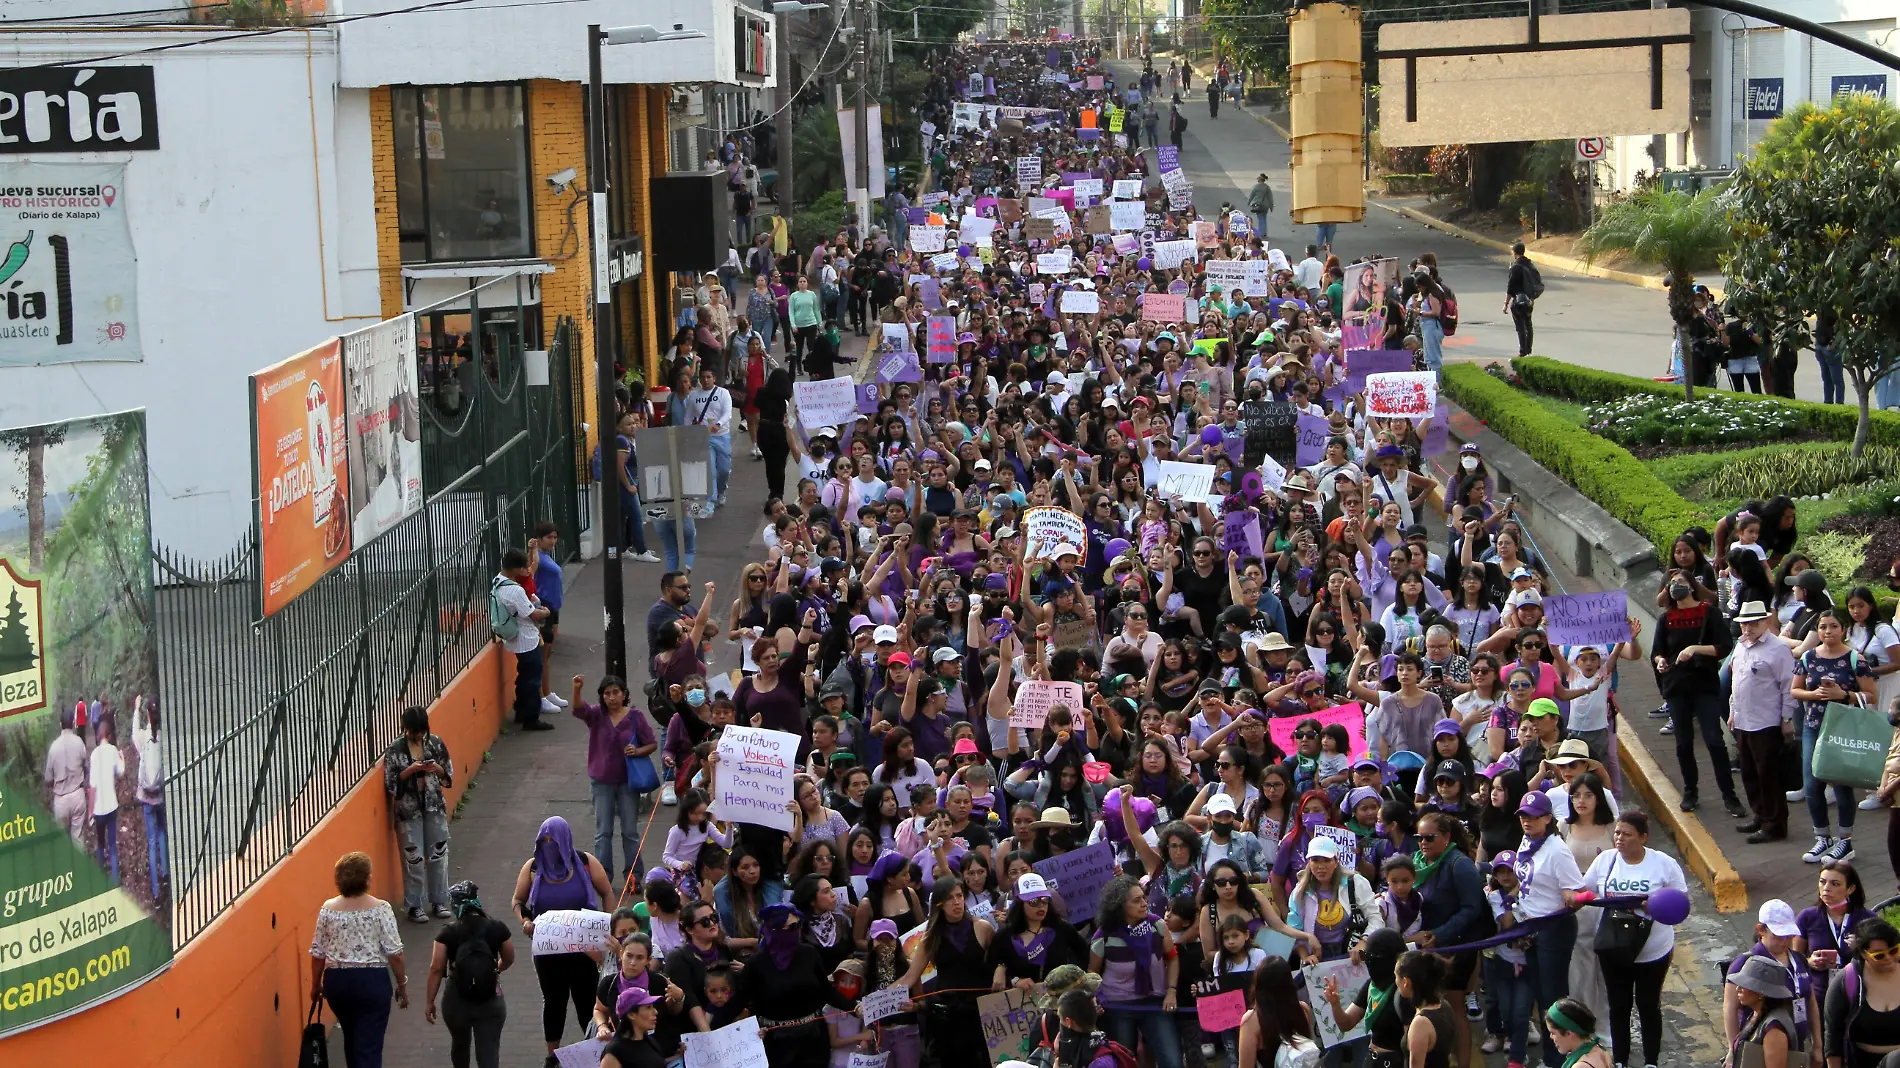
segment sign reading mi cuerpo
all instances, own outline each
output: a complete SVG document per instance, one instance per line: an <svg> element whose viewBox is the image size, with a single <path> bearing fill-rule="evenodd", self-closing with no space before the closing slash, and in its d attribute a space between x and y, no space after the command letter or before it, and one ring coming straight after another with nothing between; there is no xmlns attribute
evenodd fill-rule
<svg viewBox="0 0 1900 1068"><path fill-rule="evenodd" d="M137 268L125 205L125 166L118 164L12 162L0 162L0 361L0 367L97 361L138 361L141 357L136 298ZM6 129L7 94L0 92L0 132Z"/></svg>

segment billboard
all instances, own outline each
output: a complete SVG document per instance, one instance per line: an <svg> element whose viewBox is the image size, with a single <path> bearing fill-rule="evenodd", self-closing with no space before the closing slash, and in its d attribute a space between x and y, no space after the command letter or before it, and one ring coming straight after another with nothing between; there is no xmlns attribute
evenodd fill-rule
<svg viewBox="0 0 1900 1068"><path fill-rule="evenodd" d="M137 312L137 266L127 217L124 164L0 162L0 325L0 367L100 361L138 361L142 359Z"/></svg>
<svg viewBox="0 0 1900 1068"><path fill-rule="evenodd" d="M167 967L171 958L171 888L153 594L144 412L138 411L0 431L0 645L0 873L0 1038L80 1011L125 992Z"/></svg>
<svg viewBox="0 0 1900 1068"><path fill-rule="evenodd" d="M1379 33L1379 141L1386 147L1548 140L1684 132L1690 125L1690 13L1683 9L1646 9L1633 11L1543 15L1537 19L1503 18L1383 24ZM1652 66L1652 46L1658 47L1660 62Z"/></svg>
<svg viewBox="0 0 1900 1068"><path fill-rule="evenodd" d="M344 448L345 422L344 382L340 340L333 338L316 347L250 376L255 503L259 535L261 611L266 617L283 607L348 557L352 542L349 477Z"/></svg>
<svg viewBox="0 0 1900 1068"><path fill-rule="evenodd" d="M353 545L359 548L422 508L423 490L414 317L402 315L341 338L347 414L345 448L349 466L349 498Z"/></svg>

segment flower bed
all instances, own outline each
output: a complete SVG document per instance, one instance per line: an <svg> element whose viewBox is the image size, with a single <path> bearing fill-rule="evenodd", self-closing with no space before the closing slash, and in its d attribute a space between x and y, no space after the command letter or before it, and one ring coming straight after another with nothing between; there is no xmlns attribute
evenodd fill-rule
<svg viewBox="0 0 1900 1068"><path fill-rule="evenodd" d="M1799 414L1774 405L1731 405L1718 399L1690 402L1661 396L1638 394L1587 408L1586 414L1588 430L1623 445L1667 445L1683 447L1703 447L1772 441L1796 436L1806 430L1805 421Z"/></svg>

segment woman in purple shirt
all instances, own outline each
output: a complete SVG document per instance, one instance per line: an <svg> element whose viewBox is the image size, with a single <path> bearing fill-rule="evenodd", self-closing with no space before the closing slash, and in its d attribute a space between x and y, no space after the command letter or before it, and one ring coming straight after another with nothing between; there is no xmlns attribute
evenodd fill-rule
<svg viewBox="0 0 1900 1068"><path fill-rule="evenodd" d="M606 871L613 872L613 825L618 818L624 862L623 877L638 863L637 827L643 794L636 793L628 781L628 762L635 759L649 760L658 747L657 735L645 716L631 706L627 684L616 675L603 676L597 687L598 705L582 701L583 675L574 675L570 713L588 726L587 772L590 780L594 821L594 853Z"/></svg>

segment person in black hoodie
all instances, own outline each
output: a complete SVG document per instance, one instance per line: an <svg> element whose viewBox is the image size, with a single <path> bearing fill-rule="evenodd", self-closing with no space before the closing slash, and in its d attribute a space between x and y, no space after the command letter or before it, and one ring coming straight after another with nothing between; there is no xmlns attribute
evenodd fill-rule
<svg viewBox="0 0 1900 1068"><path fill-rule="evenodd" d="M1673 728L1682 784L1681 810L1693 811L1699 803L1699 776L1694 750L1696 724L1700 725L1728 815L1743 818L1749 812L1737 795L1722 725L1725 704L1718 669L1733 648L1733 637L1717 605L1699 600L1694 586L1682 569L1670 569L1665 586L1670 601L1652 642L1651 659Z"/></svg>

